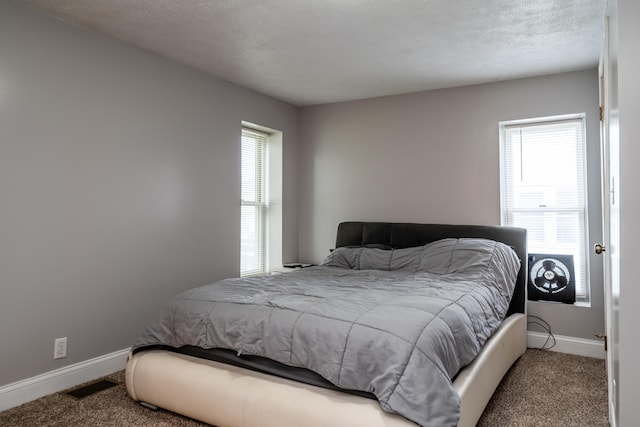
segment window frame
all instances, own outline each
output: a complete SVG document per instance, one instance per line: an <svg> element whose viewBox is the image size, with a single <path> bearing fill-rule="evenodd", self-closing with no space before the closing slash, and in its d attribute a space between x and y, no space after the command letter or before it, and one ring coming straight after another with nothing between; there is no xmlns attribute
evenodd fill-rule
<svg viewBox="0 0 640 427"><path fill-rule="evenodd" d="M576 278L576 305L590 305L590 281L589 274L590 270L589 249L588 187L587 154L586 114L582 113L561 115L499 122L500 168L500 208L501 224L507 226L517 226L511 219L511 213L516 212L546 213L575 212L582 217L581 241L579 247L581 262L574 262L574 271ZM544 126L554 123L569 122L575 122L580 121L581 133L580 145L581 157L575 160L582 162L582 198L583 204L571 208L567 207L552 207L548 206L530 207L518 207L512 210L507 204L508 197L507 158L509 151L506 134L507 129L517 127ZM531 250L531 243L528 242L528 251L532 253L541 252L537 250Z"/></svg>
<svg viewBox="0 0 640 427"><path fill-rule="evenodd" d="M241 164L241 182L240 249L240 276L246 276L260 274L265 274L268 270L268 243L267 239L269 211L268 196L267 192L268 186L267 180L268 176L267 145L270 134L261 130L251 127L243 125L241 129L241 163L244 161L245 154L244 149L245 139L253 138L257 146L255 148L255 160L256 167L254 171L256 175L255 192L255 200L246 200L243 196L244 178L244 166ZM257 264L257 268L247 269L243 269L243 214L242 210L246 207L256 208L257 212L257 255L258 259Z"/></svg>

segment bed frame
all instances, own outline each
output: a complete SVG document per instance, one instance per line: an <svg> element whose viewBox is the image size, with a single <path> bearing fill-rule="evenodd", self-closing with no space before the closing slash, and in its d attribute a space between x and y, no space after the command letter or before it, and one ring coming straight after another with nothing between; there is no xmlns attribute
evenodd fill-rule
<svg viewBox="0 0 640 427"><path fill-rule="evenodd" d="M415 427L416 424L398 415L384 412L375 400L302 383L230 365L164 350L148 350L129 355L126 370L126 385L131 398L149 406L162 408L221 427L318 427L322 426L367 427ZM397 248L418 246L448 237L467 237L486 238L502 242L514 248L522 263L507 316L496 333L490 338L474 361L458 373L453 384L461 399L460 427L475 426L497 386L510 367L526 350L526 275L527 267L526 230L512 227L374 222L343 222L338 227L336 247L359 245L382 244Z"/></svg>

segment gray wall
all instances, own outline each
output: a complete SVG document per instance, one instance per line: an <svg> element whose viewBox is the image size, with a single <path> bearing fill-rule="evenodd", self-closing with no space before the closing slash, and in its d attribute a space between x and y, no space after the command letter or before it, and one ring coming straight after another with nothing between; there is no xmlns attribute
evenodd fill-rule
<svg viewBox="0 0 640 427"><path fill-rule="evenodd" d="M343 220L359 220L495 224L500 224L499 121L584 112L587 116L590 242L595 243L601 240L601 215L598 98L598 79L596 69L550 76L303 108L301 112L299 159L299 251L301 261L319 262L334 245L336 225ZM595 333L603 331L602 259L591 259L591 308L533 302L529 303L529 313L540 316L549 322L555 334L592 339Z"/></svg>
<svg viewBox="0 0 640 427"><path fill-rule="evenodd" d="M170 297L185 289L239 273L240 125L243 120L284 131L284 259L297 259L296 148L297 108L233 85L24 8L9 1L0 1L0 385L129 347L146 324ZM52 360L54 338L68 336L68 358Z"/></svg>

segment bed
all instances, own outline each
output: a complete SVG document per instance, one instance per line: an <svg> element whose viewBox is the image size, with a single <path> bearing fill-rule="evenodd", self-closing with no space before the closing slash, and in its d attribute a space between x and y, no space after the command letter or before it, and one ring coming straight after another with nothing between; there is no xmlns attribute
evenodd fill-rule
<svg viewBox="0 0 640 427"><path fill-rule="evenodd" d="M229 279L183 293L167 305L159 319L147 328L133 347L125 369L128 395L147 406L164 408L219 427L280 426L357 426L378 427L475 425L504 374L526 349L526 229L492 226L371 222L344 222L338 225L336 247L319 266L259 278ZM470 323L456 324L458 318Z"/></svg>

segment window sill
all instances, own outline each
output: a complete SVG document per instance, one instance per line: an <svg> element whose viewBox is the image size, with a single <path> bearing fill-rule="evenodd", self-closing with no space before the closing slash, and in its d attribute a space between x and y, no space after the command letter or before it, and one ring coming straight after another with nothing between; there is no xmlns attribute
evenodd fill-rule
<svg viewBox="0 0 640 427"><path fill-rule="evenodd" d="M576 301L576 302L572 304L568 304L559 302L540 300L528 300L528 302L541 303L551 304L563 306L570 306L584 308L591 308L591 304L590 301Z"/></svg>
<svg viewBox="0 0 640 427"><path fill-rule="evenodd" d="M242 278L246 278L264 276L270 274L270 272L266 271L262 272L258 272L246 274L241 274L240 277Z"/></svg>
<svg viewBox="0 0 640 427"><path fill-rule="evenodd" d="M573 305L577 307L591 308L591 304L590 301L578 301L573 304Z"/></svg>

